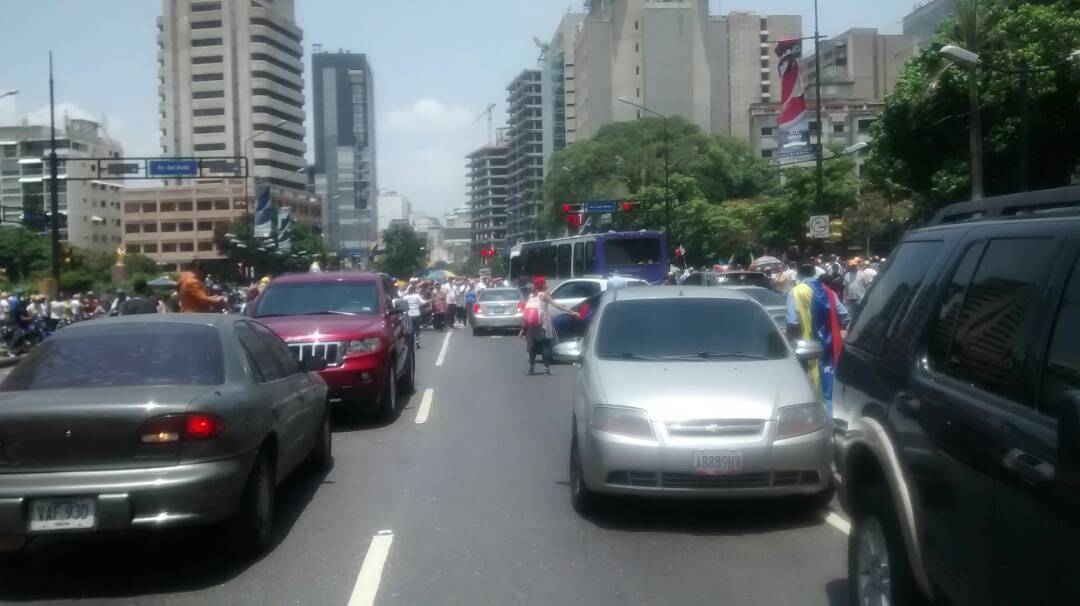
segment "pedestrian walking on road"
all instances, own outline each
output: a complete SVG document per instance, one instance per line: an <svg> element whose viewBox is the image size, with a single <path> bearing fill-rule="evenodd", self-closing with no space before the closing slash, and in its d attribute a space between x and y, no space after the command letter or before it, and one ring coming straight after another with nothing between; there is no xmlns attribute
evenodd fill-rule
<svg viewBox="0 0 1080 606"><path fill-rule="evenodd" d="M554 329L549 309L553 307L575 317L580 317L578 313L555 302L547 291L546 279L542 277L536 277L533 282L533 292L526 303L523 318L523 325L522 336L527 339L527 350L529 358L529 365L528 374L534 374L536 356L541 354L546 374L550 374Z"/></svg>
<svg viewBox="0 0 1080 606"><path fill-rule="evenodd" d="M414 339L414 344L416 349L421 348L421 327L422 307L430 302L425 299L419 294L417 286L409 286L406 296L404 298L408 303L408 313L411 329Z"/></svg>
<svg viewBox="0 0 1080 606"><path fill-rule="evenodd" d="M820 360L813 360L808 363L808 374L812 384L822 396L830 418L832 414L832 388L835 365L843 345L842 329L849 325L848 311L836 294L815 277L815 267L808 263L799 267L800 283L794 287L788 295L787 306L787 332L789 337L809 341L816 341L822 344L825 352Z"/></svg>
<svg viewBox="0 0 1080 606"><path fill-rule="evenodd" d="M140 278L134 281L134 290L135 296L126 299L121 305L119 309L118 314L122 316L159 313L161 304L152 294L145 280Z"/></svg>
<svg viewBox="0 0 1080 606"><path fill-rule="evenodd" d="M200 266L196 264L191 271L184 272L180 275L176 286L179 299L179 307L181 312L188 313L210 313L220 311L226 304L225 298L221 296L213 296L209 295L203 281L204 276Z"/></svg>

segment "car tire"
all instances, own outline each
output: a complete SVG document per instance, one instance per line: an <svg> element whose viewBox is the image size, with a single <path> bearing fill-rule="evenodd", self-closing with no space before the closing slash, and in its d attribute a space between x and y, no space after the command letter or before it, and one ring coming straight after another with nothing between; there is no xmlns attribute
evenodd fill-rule
<svg viewBox="0 0 1080 606"><path fill-rule="evenodd" d="M410 347L406 362L407 366L405 372L402 376L398 388L399 394L410 395L415 392L415 376L416 370L415 351L413 347Z"/></svg>
<svg viewBox="0 0 1080 606"><path fill-rule="evenodd" d="M569 482L571 502L573 509L580 514L584 515L597 512L601 506L601 496L587 487L582 469L576 435L571 441Z"/></svg>
<svg viewBox="0 0 1080 606"><path fill-rule="evenodd" d="M272 543L274 531L274 510L275 476L274 466L271 455L264 449L256 458L242 495L240 508L231 521L232 544L244 555L258 555L266 551Z"/></svg>
<svg viewBox="0 0 1080 606"><path fill-rule="evenodd" d="M380 408L381 416L386 420L393 421L397 414L397 384L396 367L391 363L388 367L386 372L382 394L380 396Z"/></svg>
<svg viewBox="0 0 1080 606"><path fill-rule="evenodd" d="M315 445L311 452L309 461L312 471L318 473L324 472L330 470L333 466L334 459L332 453L332 435L329 409L324 414Z"/></svg>
<svg viewBox="0 0 1080 606"><path fill-rule="evenodd" d="M852 527L848 543L848 583L850 603L872 605L895 604L915 604L925 602L914 581L894 504L886 487L880 484L874 484L862 489L857 498Z"/></svg>

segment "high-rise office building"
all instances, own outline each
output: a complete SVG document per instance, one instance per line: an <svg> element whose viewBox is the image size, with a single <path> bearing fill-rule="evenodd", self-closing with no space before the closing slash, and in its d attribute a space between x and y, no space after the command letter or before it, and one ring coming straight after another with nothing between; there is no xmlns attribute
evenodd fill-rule
<svg viewBox="0 0 1080 606"><path fill-rule="evenodd" d="M648 113L618 100L624 98L666 116L679 115L701 127L704 131L749 140L749 106L764 101L778 101L780 92L773 43L781 39L801 36L801 16L767 16L738 12L723 16L709 14L708 0L665 2L653 0L589 0L587 13L574 40L575 122L577 139L593 135L608 122L636 119Z"/></svg>
<svg viewBox="0 0 1080 606"><path fill-rule="evenodd" d="M325 240L331 248L341 250L344 256L366 264L373 243L377 238L377 205L375 125L374 120L374 80L371 67L365 55L345 52L330 53L317 51L312 54L315 154L315 190L323 204L323 231Z"/></svg>
<svg viewBox="0 0 1080 606"><path fill-rule="evenodd" d="M917 7L910 13L903 17L902 33L912 37L916 52L926 47L933 39L941 23L947 18L953 15L955 11L955 5L953 0L929 0Z"/></svg>
<svg viewBox="0 0 1080 606"><path fill-rule="evenodd" d="M505 245L507 224L507 175L508 169L507 154L506 129L497 129L495 142L484 146L467 155L469 201L472 223L472 238L474 251L491 247L500 248Z"/></svg>
<svg viewBox="0 0 1080 606"><path fill-rule="evenodd" d="M528 69L523 71L509 84L507 101L509 118L506 133L507 210L506 239L510 243L538 239L540 235L537 220L542 203L542 192L544 173L541 69Z"/></svg>
<svg viewBox="0 0 1080 606"><path fill-rule="evenodd" d="M881 34L875 28L853 28L836 37L820 42L822 99L849 99L884 100L893 90L905 63L913 54L914 40L912 36L900 34ZM804 78L807 97L816 97L817 56L811 55L803 59L801 70Z"/></svg>
<svg viewBox="0 0 1080 606"><path fill-rule="evenodd" d="M161 144L162 155L176 157L248 157L250 174L269 183L274 189L305 190L304 96L302 30L295 25L294 0L162 0L163 14L157 21Z"/></svg>
<svg viewBox="0 0 1080 606"><path fill-rule="evenodd" d="M551 41L543 49L540 60L542 68L543 136L543 152L545 173L547 168L547 161L554 152L564 148L576 140L575 67L574 62L574 46L578 30L584 18L582 13L567 13L560 23Z"/></svg>
<svg viewBox="0 0 1080 606"><path fill-rule="evenodd" d="M379 236L395 222L409 223L410 216L412 212L411 202L405 195L395 190L384 189L378 192L377 213L377 228Z"/></svg>

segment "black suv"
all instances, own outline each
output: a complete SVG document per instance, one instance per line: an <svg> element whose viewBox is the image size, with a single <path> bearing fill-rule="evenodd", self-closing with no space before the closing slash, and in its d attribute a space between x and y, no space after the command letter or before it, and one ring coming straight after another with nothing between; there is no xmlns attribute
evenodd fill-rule
<svg viewBox="0 0 1080 606"><path fill-rule="evenodd" d="M834 393L838 479L842 501L853 522L849 542L849 586L853 604L907 604L928 598L960 603L1035 604L1080 604L1080 377L1080 186L961 203L942 210L928 226L908 233L892 255L867 298L838 363Z"/></svg>

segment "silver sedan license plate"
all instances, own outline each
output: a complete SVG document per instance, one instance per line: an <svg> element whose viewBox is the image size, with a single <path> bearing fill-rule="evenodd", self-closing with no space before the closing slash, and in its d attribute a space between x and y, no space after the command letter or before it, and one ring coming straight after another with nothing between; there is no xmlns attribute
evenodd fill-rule
<svg viewBox="0 0 1080 606"><path fill-rule="evenodd" d="M76 498L37 499L30 501L30 517L29 530L33 532L84 529L93 528L95 523L95 499L88 497L78 497Z"/></svg>
<svg viewBox="0 0 1080 606"><path fill-rule="evenodd" d="M491 310L493 315L503 315L507 312L505 307L498 306L500 307L492 307Z"/></svg>
<svg viewBox="0 0 1080 606"><path fill-rule="evenodd" d="M742 473L743 456L741 451L695 451L694 456L694 467L696 473L704 475L732 475Z"/></svg>

